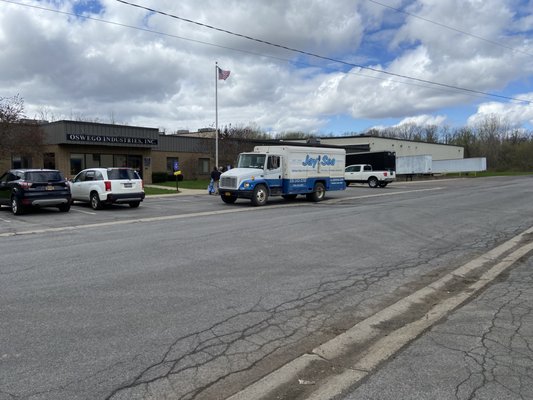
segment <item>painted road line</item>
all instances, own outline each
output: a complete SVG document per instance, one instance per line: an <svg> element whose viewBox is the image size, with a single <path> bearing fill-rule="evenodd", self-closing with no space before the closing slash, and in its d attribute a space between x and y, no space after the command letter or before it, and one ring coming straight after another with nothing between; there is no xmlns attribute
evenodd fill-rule
<svg viewBox="0 0 533 400"><path fill-rule="evenodd" d="M282 367L234 395L227 400L242 400L250 398L260 399L287 384L296 385L298 377L305 375L305 371L311 362L333 365L341 372L313 385L317 387L307 398L307 400L329 400L341 394L373 372L377 367L449 313L471 298L522 257L533 251L533 241L521 246L522 239L533 233L532 227L421 289L389 306L355 325L347 331L316 348L309 354L299 357L287 364L289 368ZM468 274L485 266L497 263L479 277L475 282L458 293L445 299L432 308L419 319L405 325L381 338L377 327L393 320L407 311L412 305L422 302L430 295L445 290L447 284L458 278L466 278ZM347 365L342 362L335 362L353 348L372 341L374 338L374 342L365 347L364 351L353 364ZM279 373L283 369L284 374Z"/></svg>
<svg viewBox="0 0 533 400"><path fill-rule="evenodd" d="M321 385L307 400L329 400L341 394L355 384L359 382L376 369L380 363L388 359L406 345L418 337L426 330L477 293L491 282L499 275L522 257L533 251L533 242L521 247L506 257L507 258L490 269L477 281L466 290L441 302L434 307L423 317L398 329L376 342L366 349L361 359L350 368ZM354 376L354 370L360 373Z"/></svg>
<svg viewBox="0 0 533 400"><path fill-rule="evenodd" d="M73 211L82 213L90 215L95 215L98 213L94 212L91 212L75 208L73 208L71 207L70 211Z"/></svg>
<svg viewBox="0 0 533 400"><path fill-rule="evenodd" d="M402 194L422 192L431 191L436 191L444 189L444 187L435 187L437 188L417 189L413 190L399 191L382 193L356 196L352 197L345 197L336 199L332 199L325 201L328 203L336 203L341 202L347 200L362 199L366 198L385 197L389 196Z"/></svg>
<svg viewBox="0 0 533 400"><path fill-rule="evenodd" d="M222 210L198 212L189 214L169 215L157 217L149 217L89 224L51 228L38 229L16 232L10 232L0 233L0 237L4 237L55 232L72 231L84 229L99 228L107 226L123 225L137 223L145 223L183 219L216 215L220 215L244 212L252 212L282 208L308 206L315 203L303 202L298 203L288 203L258 207L234 208ZM391 192L342 198L343 199L332 199L326 200L320 203L327 204L333 204L348 200L360 199L376 197L392 196L411 193L440 190L444 188L432 188L425 189L395 192Z"/></svg>

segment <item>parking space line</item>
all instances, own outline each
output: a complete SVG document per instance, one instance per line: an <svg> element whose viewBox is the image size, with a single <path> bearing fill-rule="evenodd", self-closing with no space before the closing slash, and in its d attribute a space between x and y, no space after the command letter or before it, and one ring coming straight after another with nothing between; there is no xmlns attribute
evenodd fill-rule
<svg viewBox="0 0 533 400"><path fill-rule="evenodd" d="M122 225L136 223L141 223L166 221L215 215L220 215L244 212L266 211L272 209L308 206L315 203L303 202L297 203L288 203L258 207L234 208L221 210L197 212L188 214L180 214L140 218L117 221L111 221L98 223L70 226L51 228L36 229L27 231L15 232L10 232L0 233L0 237L5 237L52 232L72 231L81 229L96 228L107 226ZM347 200L362 199L366 198L390 196L419 192L442 190L442 187L395 192L391 191L386 193L382 193L341 198L326 200L320 203L331 204L337 204ZM77 211L84 212L82 210Z"/></svg>
<svg viewBox="0 0 533 400"><path fill-rule="evenodd" d="M74 208L69 209L72 211L74 211L90 215L95 215L98 213L86 211Z"/></svg>

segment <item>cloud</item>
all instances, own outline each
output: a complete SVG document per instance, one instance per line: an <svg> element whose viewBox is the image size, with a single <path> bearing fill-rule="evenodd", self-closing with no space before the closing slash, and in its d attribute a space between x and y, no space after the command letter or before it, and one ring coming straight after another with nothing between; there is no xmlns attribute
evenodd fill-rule
<svg viewBox="0 0 533 400"><path fill-rule="evenodd" d="M527 52L529 8L513 13L513 0L461 1L418 0L410 2L406 9L421 16L503 42L523 52L510 50L439 27L363 0L338 0L333 8L327 0L219 1L157 1L157 7L164 12L272 42L398 75L393 76L355 66L295 53L122 4L113 0L90 2L28 0L25 4L61 11L54 12L3 2L0 26L0 94L10 96L19 93L25 102L27 116L32 117L46 112L55 118L83 118L105 122L112 114L114 122L163 127L168 131L213 126L215 118L215 62L232 72L228 80L218 82L219 124L254 124L271 131L302 131L333 130L331 123L340 115L359 120L404 119L414 115L442 115L441 109L471 104L480 100L471 94L402 78L406 76L484 91L499 90L516 81L529 82L533 64ZM401 8L403 1L395 0L390 5ZM92 19L71 15L73 10Z"/></svg>
<svg viewBox="0 0 533 400"><path fill-rule="evenodd" d="M489 102L479 105L476 113L468 118L467 124L471 126L475 126L489 118L496 116L502 120L508 122L514 127L519 127L525 124L533 125L533 105L525 103L508 103ZM518 95L519 98L533 102L533 93L525 93L527 94Z"/></svg>
<svg viewBox="0 0 533 400"><path fill-rule="evenodd" d="M440 115L435 116L431 115L418 115L420 116L408 117L403 119L397 124L394 126L399 126L407 124L412 124L421 126L434 125L440 125L444 123L446 119L446 116Z"/></svg>

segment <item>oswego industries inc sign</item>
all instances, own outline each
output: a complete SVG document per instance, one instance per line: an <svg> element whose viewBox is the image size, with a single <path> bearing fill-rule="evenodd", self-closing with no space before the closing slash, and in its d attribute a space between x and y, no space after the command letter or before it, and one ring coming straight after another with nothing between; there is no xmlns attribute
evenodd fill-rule
<svg viewBox="0 0 533 400"><path fill-rule="evenodd" d="M124 137L101 135L72 134L67 134L66 136L68 141L80 141L85 142L100 143L104 144L108 143L115 144L140 145L158 145L158 139L146 138Z"/></svg>

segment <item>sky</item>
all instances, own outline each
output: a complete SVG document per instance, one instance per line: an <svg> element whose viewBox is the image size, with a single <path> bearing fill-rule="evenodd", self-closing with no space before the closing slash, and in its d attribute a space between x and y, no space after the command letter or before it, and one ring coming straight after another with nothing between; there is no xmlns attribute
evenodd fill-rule
<svg viewBox="0 0 533 400"><path fill-rule="evenodd" d="M204 0L126 0L129 4L116 0L0 0L0 97L7 98L18 95L23 99L26 117L50 120L70 119L158 128L166 133L215 127L218 114L218 126L253 126L270 133L302 132L320 135L336 135L362 133L374 127L389 127L410 123L457 127L479 123L488 117L497 116L513 126L532 129L533 123L533 1L521 0ZM216 80L216 66L231 72L226 80Z"/></svg>

